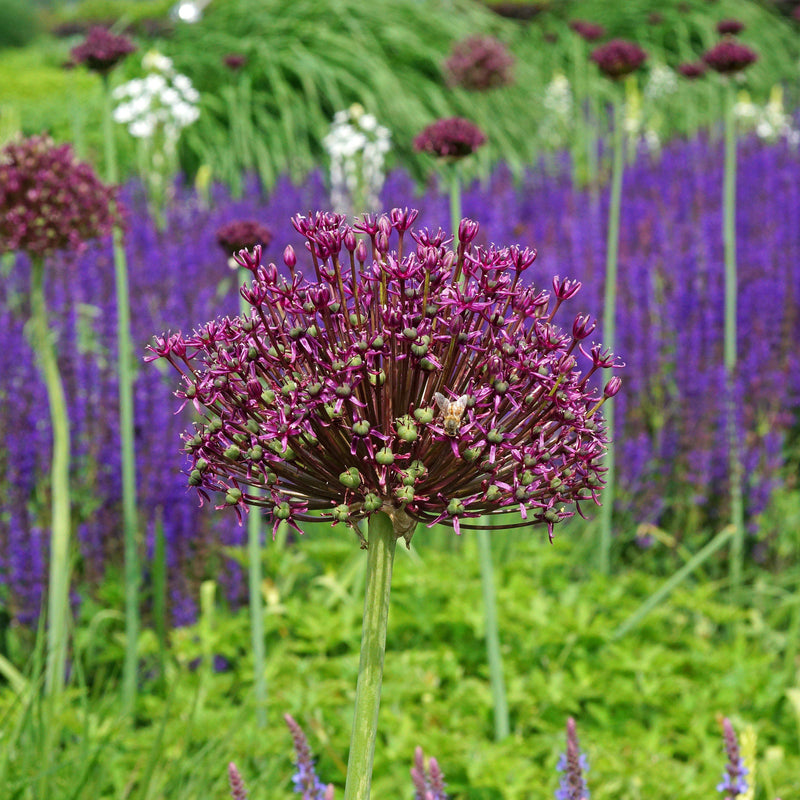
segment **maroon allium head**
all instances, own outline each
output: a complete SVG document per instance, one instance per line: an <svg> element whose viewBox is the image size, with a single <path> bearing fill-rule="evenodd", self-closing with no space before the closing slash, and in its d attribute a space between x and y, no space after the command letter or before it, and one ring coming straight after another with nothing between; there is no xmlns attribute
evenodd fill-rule
<svg viewBox="0 0 800 800"><path fill-rule="evenodd" d="M492 36L474 36L455 44L449 57L444 64L448 86L460 86L469 90L478 91L509 85L513 80L511 72L515 60L504 43Z"/></svg>
<svg viewBox="0 0 800 800"><path fill-rule="evenodd" d="M421 747L415 748L414 765L410 771L412 781L415 791L414 800L447 800L445 789L444 776L435 757L430 757L426 769L424 753Z"/></svg>
<svg viewBox="0 0 800 800"><path fill-rule="evenodd" d="M603 482L606 433L598 409L607 396L592 386L595 371L620 365L598 343L585 351L581 344L594 330L583 315L556 323L555 318L581 287L576 281L554 279L552 292L533 288L521 275L534 262L536 251L517 247L472 247L479 225L465 218L459 227L457 245L443 231L413 230L416 210L396 209L380 218L367 214L353 230L342 215L324 212L293 218L294 227L305 237L311 263L302 271L292 247L284 252L285 275L275 264L262 264L261 249L239 253L237 261L252 272L254 280L240 291L253 310L246 316L213 320L190 335L157 336L149 360L164 357L183 375L178 397L202 417L183 439L192 463L189 480L204 500L217 491L239 514L249 506L262 506L273 525L323 519L352 524L381 510L392 516L398 527L440 523L459 529L462 519L518 510L524 519L547 525L551 536L554 524L580 511L580 501L597 500Z"/></svg>
<svg viewBox="0 0 800 800"><path fill-rule="evenodd" d="M438 120L425 128L414 140L414 149L419 152L425 152L438 157L456 159L466 157L488 141L478 126L466 119L459 117L452 117Z"/></svg>
<svg viewBox="0 0 800 800"><path fill-rule="evenodd" d="M569 27L582 38L588 42L593 42L598 40L605 36L606 32L605 28L601 25L593 23L589 21L577 19L579 20L573 20L569 23Z"/></svg>
<svg viewBox="0 0 800 800"><path fill-rule="evenodd" d="M735 19L726 19L718 22L716 28L718 33L722 35L737 35L745 29L745 24L739 20Z"/></svg>
<svg viewBox="0 0 800 800"><path fill-rule="evenodd" d="M91 70L106 75L120 62L128 55L136 51L136 47L132 41L126 37L114 35L104 27L95 26L90 29L85 41L71 50L71 57L76 64L84 64Z"/></svg>
<svg viewBox="0 0 800 800"><path fill-rule="evenodd" d="M792 17L799 22L800 22L800 5L799 5L793 10L792 15Z"/></svg>
<svg viewBox="0 0 800 800"><path fill-rule="evenodd" d="M230 785L232 800L247 800L248 794L241 775L234 763L230 762L228 766L229 785Z"/></svg>
<svg viewBox="0 0 800 800"><path fill-rule="evenodd" d="M593 50L590 56L591 60L595 62L600 70L608 77L614 80L618 80L633 72L643 64L647 58L647 54L640 46L633 42L620 39L615 39Z"/></svg>
<svg viewBox="0 0 800 800"><path fill-rule="evenodd" d="M220 227L216 233L216 239L226 256L231 256L241 250L246 249L253 249L257 244L267 248L273 239L273 233L268 227L254 220L235 220Z"/></svg>
<svg viewBox="0 0 800 800"><path fill-rule="evenodd" d="M694 80L703 76L707 70L706 64L702 61L695 62L688 62L682 63L677 66L677 71L684 77L690 80Z"/></svg>
<svg viewBox="0 0 800 800"><path fill-rule="evenodd" d="M247 63L247 58L244 54L236 53L228 53L223 58L223 64L232 71L237 71L243 68Z"/></svg>
<svg viewBox="0 0 800 800"><path fill-rule="evenodd" d="M109 234L117 220L114 211L115 190L101 182L90 165L76 161L70 144L56 145L47 137L39 136L11 142L0 151L0 252L23 251L39 256L60 250L80 250L88 240Z"/></svg>
<svg viewBox="0 0 800 800"><path fill-rule="evenodd" d="M525 22L529 21L541 13L545 8L545 4L519 1L519 2L512 1L508 2L487 3L487 7L495 13L503 17L517 20L521 22Z"/></svg>
<svg viewBox="0 0 800 800"><path fill-rule="evenodd" d="M731 38L727 38L717 44L703 55L703 61L712 69L722 74L732 74L743 70L751 65L758 59L758 55L750 48L736 40Z"/></svg>

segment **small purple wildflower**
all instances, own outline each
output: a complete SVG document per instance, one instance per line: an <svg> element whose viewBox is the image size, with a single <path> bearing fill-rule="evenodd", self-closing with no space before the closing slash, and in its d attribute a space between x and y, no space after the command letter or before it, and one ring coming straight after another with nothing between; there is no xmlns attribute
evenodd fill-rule
<svg viewBox="0 0 800 800"><path fill-rule="evenodd" d="M248 60L244 54L238 53L228 53L223 58L223 64L229 69L234 72L238 71L246 65Z"/></svg>
<svg viewBox="0 0 800 800"><path fill-rule="evenodd" d="M556 800L589 800L590 794L584 776L589 768L586 756L580 751L577 737L575 720L571 717L567 721L566 727L567 731L567 747L566 752L562 754L557 765L557 770L563 774L560 780L559 788L555 793Z"/></svg>
<svg viewBox="0 0 800 800"><path fill-rule="evenodd" d="M332 797L333 789L332 785L324 786L317 776L307 739L299 725L289 714L285 714L284 718L291 733L297 760L297 772L292 778L296 793L302 794L304 800L327 800Z"/></svg>
<svg viewBox="0 0 800 800"><path fill-rule="evenodd" d="M124 36L116 36L102 26L95 26L90 29L84 42L72 49L71 54L72 59L75 64L84 64L91 70L105 76L128 55L136 51L137 47L131 40Z"/></svg>
<svg viewBox="0 0 800 800"><path fill-rule="evenodd" d="M103 184L90 165L76 161L70 145L55 145L48 137L36 136L9 143L0 152L0 252L23 251L39 256L62 250L81 251L89 240L109 234L117 220L113 210L116 190Z"/></svg>
<svg viewBox="0 0 800 800"><path fill-rule="evenodd" d="M593 23L589 21L577 19L570 22L569 27L582 38L587 42L594 42L604 37L606 33L605 28L601 25Z"/></svg>
<svg viewBox="0 0 800 800"><path fill-rule="evenodd" d="M218 227L215 238L227 257L239 251L245 249L252 250L257 244L267 248L274 238L271 229L255 220L235 220Z"/></svg>
<svg viewBox="0 0 800 800"><path fill-rule="evenodd" d="M744 777L749 773L740 754L737 737L729 719L725 717L722 721L723 734L725 749L728 760L723 775L723 779L717 786L718 791L725 794L725 800L734 800L738 796L745 793L749 787Z"/></svg>
<svg viewBox="0 0 800 800"><path fill-rule="evenodd" d="M613 80L618 80L637 70L647 60L647 54L639 45L633 42L621 39L615 39L593 50L590 57L597 65L601 72Z"/></svg>
<svg viewBox="0 0 800 800"><path fill-rule="evenodd" d="M494 37L477 35L470 37L454 45L451 54L444 64L448 85L452 87L459 86L472 91L482 91L508 85L514 80L511 73L514 63L514 58L504 43Z"/></svg>
<svg viewBox="0 0 800 800"><path fill-rule="evenodd" d="M148 361L163 356L182 374L182 388L175 394L204 417L183 440L194 464L188 480L204 500L219 491L239 515L251 505L264 508L272 525L322 519L352 524L382 510L391 516L408 543L417 522L452 525L458 534L462 519L519 510L523 520L547 525L551 538L554 524L575 514L570 507L598 497L603 484L606 433L597 409L619 386L613 381L604 395L590 385L595 371L619 366L611 353L594 343L588 352L581 343L594 329L581 317L564 329L553 323L558 310L581 288L578 281L554 279L552 293L524 284L520 276L536 259L536 251L517 247L471 247L479 224L462 219L456 247L443 231L413 231L416 210L396 209L384 216L367 215L353 228L339 214L319 213L293 218L295 228L308 242L315 282L302 277L293 248L283 253L289 279L261 261L261 249L237 254L238 263L252 272L254 281L240 291L253 310L246 316L213 320L191 335L157 336ZM579 368L581 354L588 362L586 371Z"/></svg>
<svg viewBox="0 0 800 800"><path fill-rule="evenodd" d="M435 758L431 756L426 769L424 754L421 747L417 747L415 751L414 764L410 772L415 791L414 800L447 800L445 789L444 776Z"/></svg>
<svg viewBox="0 0 800 800"><path fill-rule="evenodd" d="M247 800L248 794L241 775L234 763L230 762L228 766L228 774L232 800Z"/></svg>
<svg viewBox="0 0 800 800"><path fill-rule="evenodd" d="M487 142L486 137L477 125L466 119L459 117L452 117L438 120L428 126L415 137L413 144L416 151L423 152L442 158L459 159L469 155Z"/></svg>
<svg viewBox="0 0 800 800"><path fill-rule="evenodd" d="M676 70L684 77L690 80L695 80L705 75L707 68L705 63L701 61L697 61L695 62L685 62L678 65Z"/></svg>
<svg viewBox="0 0 800 800"><path fill-rule="evenodd" d="M726 19L718 22L716 27L717 31L720 35L730 35L735 36L742 32L745 28L745 24L737 19Z"/></svg>
<svg viewBox="0 0 800 800"><path fill-rule="evenodd" d="M732 38L727 38L717 44L703 55L703 61L712 69L722 74L731 74L744 70L757 60L758 56L752 49Z"/></svg>

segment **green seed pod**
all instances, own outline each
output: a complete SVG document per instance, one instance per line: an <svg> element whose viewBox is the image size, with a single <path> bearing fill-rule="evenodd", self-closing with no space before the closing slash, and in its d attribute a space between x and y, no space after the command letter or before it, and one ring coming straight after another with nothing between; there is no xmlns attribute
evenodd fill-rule
<svg viewBox="0 0 800 800"><path fill-rule="evenodd" d="M352 368L357 368L363 364L363 360L360 356L356 355L350 359L348 366Z"/></svg>
<svg viewBox="0 0 800 800"><path fill-rule="evenodd" d="M208 424L208 430L212 433L217 433L222 429L223 425L222 421L219 417L213 416L215 417L210 418Z"/></svg>
<svg viewBox="0 0 800 800"><path fill-rule="evenodd" d="M493 484L487 488L486 493L486 500L490 502L495 502L502 496L502 492L500 488Z"/></svg>
<svg viewBox="0 0 800 800"><path fill-rule="evenodd" d="M323 383L318 382L310 384L306 387L306 390L311 397L315 397L319 394L323 387Z"/></svg>
<svg viewBox="0 0 800 800"><path fill-rule="evenodd" d="M448 504L447 510L450 515L455 516L461 514L466 510L463 504L460 499L456 498L452 498Z"/></svg>
<svg viewBox="0 0 800 800"><path fill-rule="evenodd" d="M373 493L369 493L364 497L363 507L366 512L371 513L379 510L382 506L382 499L377 495Z"/></svg>
<svg viewBox="0 0 800 800"><path fill-rule="evenodd" d="M468 448L463 451L462 456L467 462L472 462L476 460L479 456L481 452L481 448Z"/></svg>
<svg viewBox="0 0 800 800"><path fill-rule="evenodd" d="M406 504L413 502L414 496L414 491L413 486L401 486L395 488L394 494L396 499L400 502Z"/></svg>
<svg viewBox="0 0 800 800"><path fill-rule="evenodd" d="M434 409L429 407L421 407L416 409L413 413L414 418L421 424L428 424L434 419Z"/></svg>
<svg viewBox="0 0 800 800"><path fill-rule="evenodd" d="M525 470L520 478L520 482L522 486L529 486L533 483L535 479L535 475L529 470Z"/></svg>
<svg viewBox="0 0 800 800"><path fill-rule="evenodd" d="M290 380L285 382L281 390L281 394L285 397L287 397L294 393L297 389L297 385L294 381Z"/></svg>
<svg viewBox="0 0 800 800"><path fill-rule="evenodd" d="M256 435L260 432L260 425L255 419L251 418L247 420L245 428L246 427L251 434Z"/></svg>
<svg viewBox="0 0 800 800"><path fill-rule="evenodd" d="M268 405L273 405L276 396L274 390L268 389L261 393L261 399Z"/></svg>
<svg viewBox="0 0 800 800"><path fill-rule="evenodd" d="M290 505L285 501L273 507L273 516L278 519L283 520L288 519L291 515Z"/></svg>
<svg viewBox="0 0 800 800"><path fill-rule="evenodd" d="M490 443L497 444L502 443L503 439L503 433L498 430L499 429L494 428L489 431L487 435L487 439Z"/></svg>
<svg viewBox="0 0 800 800"><path fill-rule="evenodd" d="M190 486L200 486L202 483L202 474L197 468L191 471L188 481Z"/></svg>
<svg viewBox="0 0 800 800"><path fill-rule="evenodd" d="M353 489L358 487L361 482L361 478L358 469L353 467L339 474L339 481L348 488Z"/></svg>
<svg viewBox="0 0 800 800"><path fill-rule="evenodd" d="M242 498L242 494L241 490L235 488L231 488L227 490L225 500L226 504L231 505L235 505L239 503Z"/></svg>
<svg viewBox="0 0 800 800"><path fill-rule="evenodd" d="M195 469L199 470L201 473L206 471L209 467L209 462L204 459L200 458L195 464Z"/></svg>
<svg viewBox="0 0 800 800"><path fill-rule="evenodd" d="M345 398L350 396L352 391L350 385L346 383L336 387L335 394L339 397Z"/></svg>
<svg viewBox="0 0 800 800"><path fill-rule="evenodd" d="M239 447L234 444L227 448L224 452L224 456L230 460L235 461L239 459L241 455L241 451Z"/></svg>
<svg viewBox="0 0 800 800"><path fill-rule="evenodd" d="M197 393L197 387L193 384L189 384L191 385L187 386L184 393L185 393L186 398L191 399L195 398Z"/></svg>
<svg viewBox="0 0 800 800"><path fill-rule="evenodd" d="M247 451L247 456L248 460L255 462L259 462L263 457L263 450L261 446L256 445Z"/></svg>
<svg viewBox="0 0 800 800"><path fill-rule="evenodd" d="M332 512L332 515L335 520L341 522L346 522L349 518L350 514L350 510L348 504L340 504L335 507Z"/></svg>
<svg viewBox="0 0 800 800"><path fill-rule="evenodd" d="M365 420L358 420L353 424L352 429L353 433L358 436L365 436L369 434L370 430L370 424Z"/></svg>
<svg viewBox="0 0 800 800"><path fill-rule="evenodd" d="M391 465L394 461L395 457L393 453L390 448L384 447L379 450L376 454L376 460L378 464L385 465Z"/></svg>

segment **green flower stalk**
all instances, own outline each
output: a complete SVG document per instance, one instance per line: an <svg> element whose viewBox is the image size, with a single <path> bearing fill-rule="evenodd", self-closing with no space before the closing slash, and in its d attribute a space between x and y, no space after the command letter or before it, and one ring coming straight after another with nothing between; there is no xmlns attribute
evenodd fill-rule
<svg viewBox="0 0 800 800"><path fill-rule="evenodd" d="M68 635L71 546L70 425L64 389L58 365L58 357L49 322L46 300L46 258L59 250L80 251L88 240L109 234L116 221L114 192L99 181L89 165L76 162L69 145L57 146L46 137L33 137L6 145L0 153L0 253L19 251L28 253L31 263L31 300L32 342L47 390L53 438L53 449L50 472L51 524L47 627L46 692L52 696L60 694L65 684Z"/></svg>
<svg viewBox="0 0 800 800"><path fill-rule="evenodd" d="M609 211L603 325L603 335L608 347L613 350L615 340L617 276L621 200L624 163L623 119L624 111L621 91L615 91L613 105L613 148L612 181ZM631 74L643 64L648 55L635 43L616 39L592 51L591 57L602 73L616 83ZM604 501L601 511L601 524L598 566L602 573L609 574L611 564L612 522L615 481L615 451L613 441L614 421L613 406L606 413L606 421L610 442L606 458L606 488Z"/></svg>
<svg viewBox="0 0 800 800"><path fill-rule="evenodd" d="M442 231L413 230L417 211L397 208L383 216L366 215L352 228L340 214L320 213L293 218L295 228L307 241L310 263L300 270L293 248L284 250L283 269L262 262L262 248L239 252L236 259L253 277L240 291L250 310L243 316L213 320L187 337L179 333L155 337L148 360L164 358L182 375L178 399L196 409L199 421L183 440L190 460L189 481L204 501L219 497L218 508L230 507L239 515L261 508L275 535L280 525L323 520L346 525L368 551L364 623L346 795L347 800L366 800L370 792L388 618L392 565L397 539L410 542L419 524L452 526L455 532L472 527L513 528L500 515L517 510L522 518L516 526L546 525L551 536L557 523L581 511L581 503L597 500L604 483L602 460L607 442L600 407L620 389L620 379L612 376L602 392L593 387L593 374L616 365L614 357L596 344L587 352L580 344L595 328L587 317L577 317L565 331L553 319L581 287L577 282L554 278L551 292L537 290L521 279L536 257L535 251L515 247L473 247L479 224L466 218L459 223L457 244ZM358 526L367 520L366 539Z"/></svg>
<svg viewBox="0 0 800 800"><path fill-rule="evenodd" d="M139 616L139 590L141 579L139 563L137 533L137 514L133 406L133 353L130 330L130 305L127 261L122 238L122 231L118 225L112 232L117 314L117 362L119 389L119 408L121 451L125 594L125 622L126 638L122 685L123 706L128 713L132 712L136 695L138 660L137 652L140 623ZM113 35L99 26L90 30L85 42L72 50L73 61L83 63L101 76L104 90L104 113L103 124L106 176L108 183L115 184L119 180L112 120L113 115L109 78L110 71L137 48L125 37Z"/></svg>

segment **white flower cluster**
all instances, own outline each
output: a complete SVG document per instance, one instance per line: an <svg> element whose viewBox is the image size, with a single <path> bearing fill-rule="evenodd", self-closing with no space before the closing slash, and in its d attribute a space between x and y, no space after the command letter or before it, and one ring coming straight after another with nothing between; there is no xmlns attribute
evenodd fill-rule
<svg viewBox="0 0 800 800"><path fill-rule="evenodd" d="M331 201L335 210L345 213L360 213L377 210L379 202L379 194L385 179L384 167L385 155L390 149L390 131L379 124L374 116L365 112L361 105L355 104L348 109L336 113L330 130L323 140L323 144L330 158Z"/></svg>
<svg viewBox="0 0 800 800"><path fill-rule="evenodd" d="M143 57L143 65L147 73L144 78L131 80L113 90L113 98L119 102L113 114L115 122L127 125L130 135L140 139L153 139L160 131L167 142L175 142L183 128L194 122L199 116L198 102L199 94L187 76L175 72L171 59L157 52L150 52Z"/></svg>
<svg viewBox="0 0 800 800"><path fill-rule="evenodd" d="M651 102L660 100L674 93L678 90L678 82L676 72L663 64L655 63L649 71L649 75L644 88L644 97L646 102Z"/></svg>
<svg viewBox="0 0 800 800"><path fill-rule="evenodd" d="M774 142L781 138L785 138L791 145L796 146L800 145L800 130L795 126L791 116L785 112L783 100L783 91L781 86L777 85L772 88L768 102L763 107L754 103L746 92L741 92L734 107L734 114L740 126L745 130L755 131L756 135L763 140Z"/></svg>
<svg viewBox="0 0 800 800"><path fill-rule="evenodd" d="M573 93L569 81L563 73L556 73L545 89L542 101L544 116L541 128L541 136L551 145L557 147L565 144L573 125L573 112L574 106Z"/></svg>

